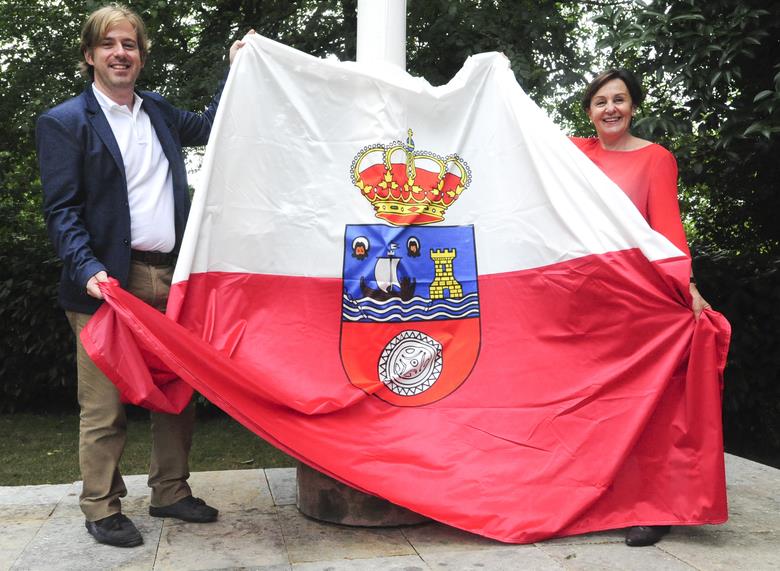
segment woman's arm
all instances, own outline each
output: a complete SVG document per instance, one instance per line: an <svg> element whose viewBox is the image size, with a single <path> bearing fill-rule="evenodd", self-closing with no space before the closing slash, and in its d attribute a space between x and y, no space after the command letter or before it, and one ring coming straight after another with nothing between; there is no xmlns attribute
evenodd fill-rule
<svg viewBox="0 0 780 571"><path fill-rule="evenodd" d="M677 191L678 170L676 160L672 154L664 150L656 164L652 177L648 200L648 222L652 228L665 236L690 258L690 253L681 219ZM702 311L711 308L710 304L701 296L691 275L689 290L692 297L692 309L697 320Z"/></svg>
<svg viewBox="0 0 780 571"><path fill-rule="evenodd" d="M653 166L653 171L650 175L650 186L648 194L647 215L648 223L652 228L666 237L686 255L690 258L690 253L681 219L678 197L678 189L677 185L678 173L677 163L673 155L664 149L657 146L659 154Z"/></svg>

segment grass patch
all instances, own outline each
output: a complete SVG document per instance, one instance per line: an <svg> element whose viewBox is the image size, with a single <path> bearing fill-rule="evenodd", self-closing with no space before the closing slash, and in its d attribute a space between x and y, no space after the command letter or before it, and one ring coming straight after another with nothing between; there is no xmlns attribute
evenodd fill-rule
<svg viewBox="0 0 780 571"><path fill-rule="evenodd" d="M80 479L78 460L78 412L73 413L39 414L20 413L0 416L0 485L23 485L69 483ZM225 415L212 415L197 419L190 458L190 470L195 471L227 470L293 466L295 461ZM147 474L149 469L150 433L148 412L133 408L128 415L128 439L120 465L123 474Z"/></svg>

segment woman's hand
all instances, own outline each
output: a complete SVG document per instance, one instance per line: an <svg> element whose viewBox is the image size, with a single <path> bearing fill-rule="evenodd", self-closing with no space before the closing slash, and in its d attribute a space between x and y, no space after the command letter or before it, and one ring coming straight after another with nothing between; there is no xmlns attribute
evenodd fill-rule
<svg viewBox="0 0 780 571"><path fill-rule="evenodd" d="M695 283L690 283L689 287L692 298L692 310L693 310L695 319L698 320L703 310L707 309L711 309L711 305L703 298L696 287Z"/></svg>

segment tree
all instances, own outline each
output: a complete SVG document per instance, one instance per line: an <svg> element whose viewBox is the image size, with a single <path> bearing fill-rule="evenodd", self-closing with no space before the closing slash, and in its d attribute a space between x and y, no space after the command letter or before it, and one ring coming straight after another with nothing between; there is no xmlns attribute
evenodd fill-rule
<svg viewBox="0 0 780 571"><path fill-rule="evenodd" d="M590 68L589 58L582 52L577 38L581 33L579 25L586 8L581 3L525 0L409 0L408 5L407 38L408 67L411 73L423 76L435 85L448 82L461 67L468 56L489 51L503 52L508 58L518 81L529 95L551 112L557 112L579 91L583 81L583 72Z"/></svg>

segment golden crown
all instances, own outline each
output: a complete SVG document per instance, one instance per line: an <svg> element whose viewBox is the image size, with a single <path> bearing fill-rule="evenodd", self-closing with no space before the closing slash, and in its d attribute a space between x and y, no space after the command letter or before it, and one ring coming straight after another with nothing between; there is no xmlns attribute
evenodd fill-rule
<svg viewBox="0 0 780 571"><path fill-rule="evenodd" d="M365 147L356 156L351 167L353 183L372 204L378 217L398 226L429 224L442 221L446 211L469 185L471 177L469 166L458 155L452 154L444 157L425 151L415 151L413 132L409 128L406 144L396 140L388 145L375 144ZM399 152L404 152L404 162L391 162ZM374 163L362 166L372 159Z"/></svg>

